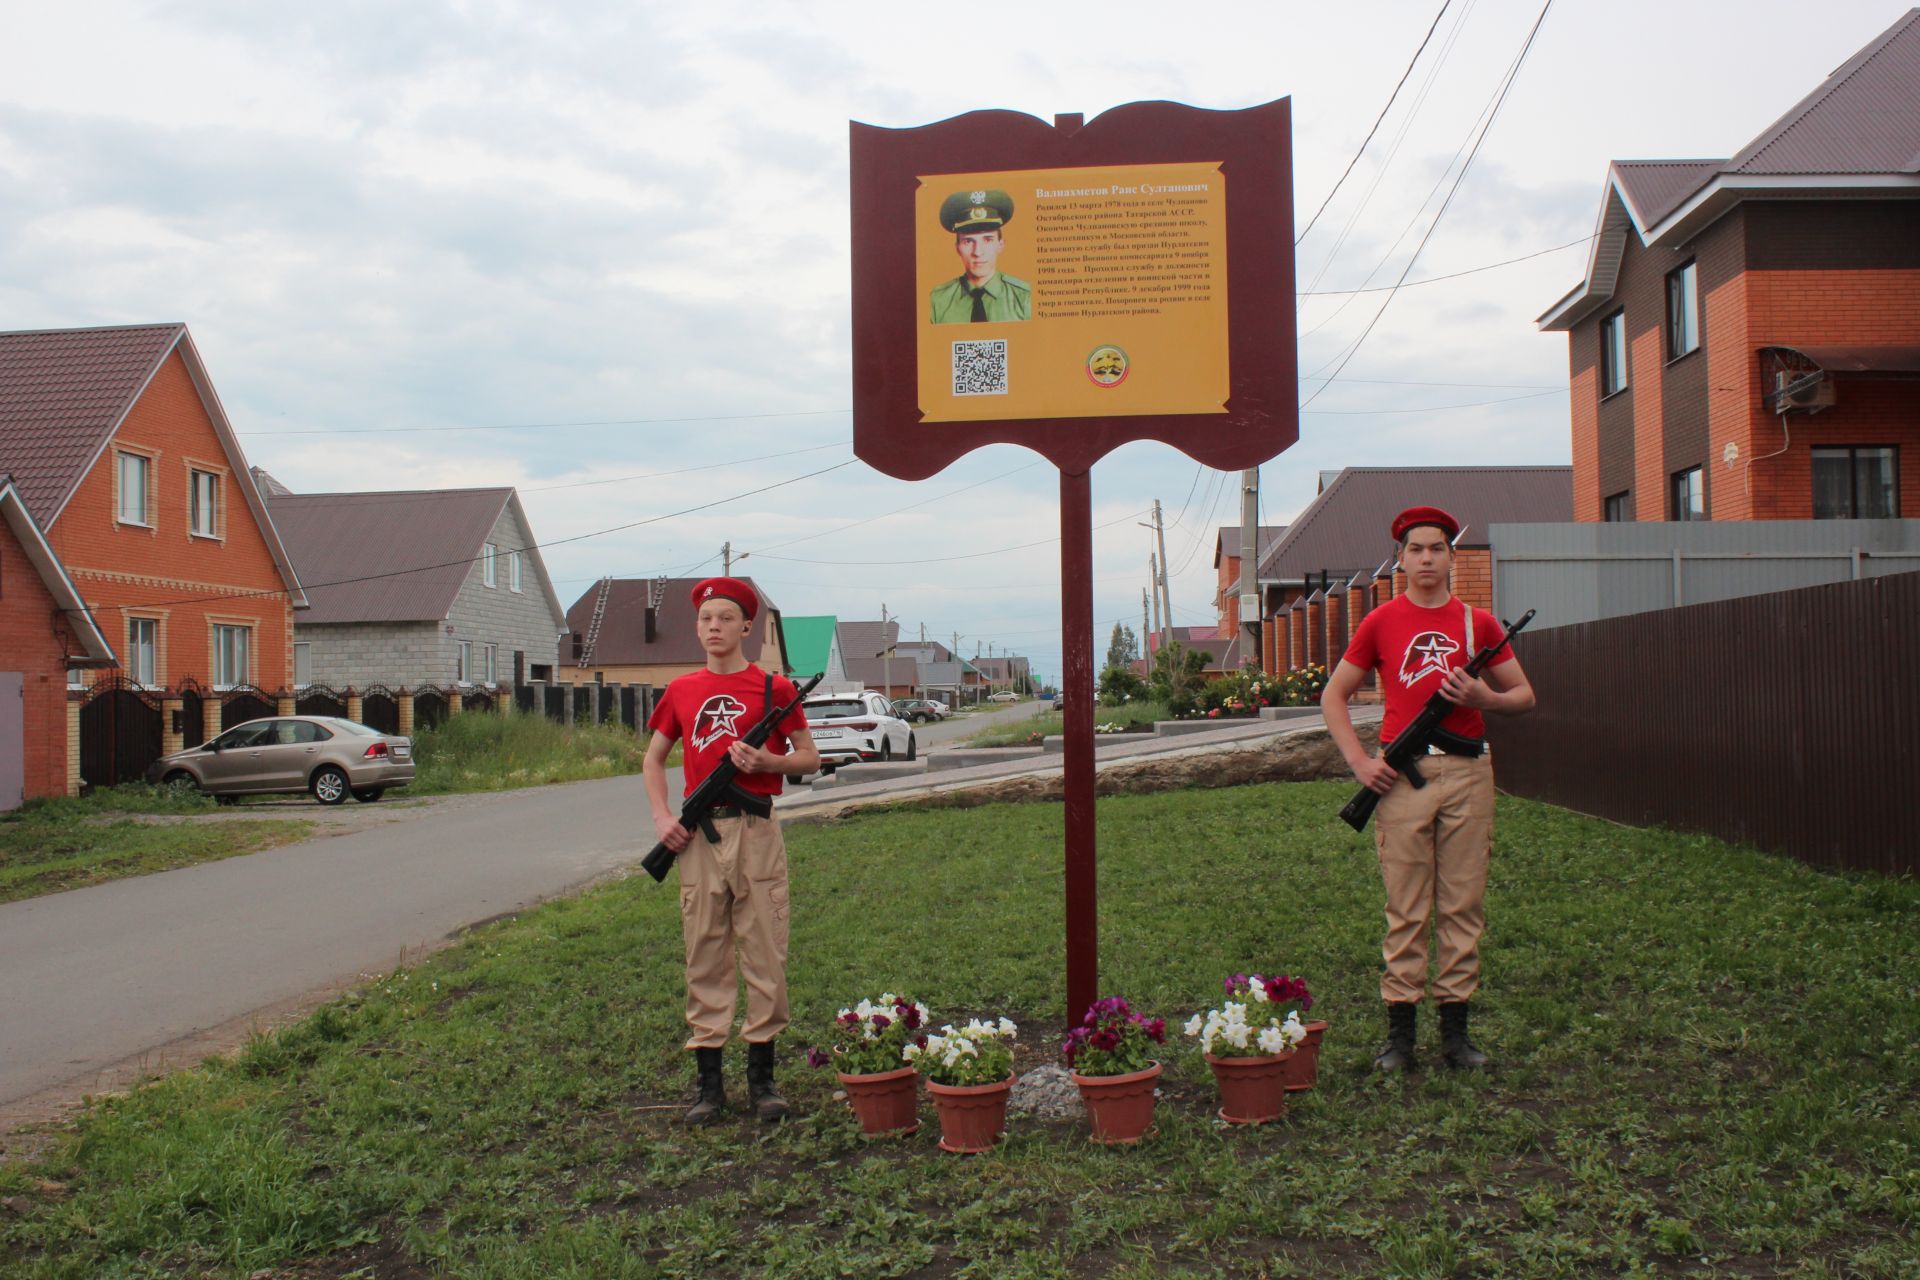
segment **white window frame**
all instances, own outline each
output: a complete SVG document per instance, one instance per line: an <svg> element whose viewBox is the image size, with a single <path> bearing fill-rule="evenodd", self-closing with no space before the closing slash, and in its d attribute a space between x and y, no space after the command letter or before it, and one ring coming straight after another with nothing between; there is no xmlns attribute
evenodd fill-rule
<svg viewBox="0 0 1920 1280"><path fill-rule="evenodd" d="M497 550L495 544L488 543L483 545L481 561L483 585L488 588L497 588L498 583L496 562Z"/></svg>
<svg viewBox="0 0 1920 1280"><path fill-rule="evenodd" d="M498 645L490 643L483 646L483 655L482 678L484 683L490 686L497 683L498 655Z"/></svg>
<svg viewBox="0 0 1920 1280"><path fill-rule="evenodd" d="M214 654L214 684L216 689L228 689L249 683L251 663L251 626L236 624L216 623L211 626Z"/></svg>
<svg viewBox="0 0 1920 1280"><path fill-rule="evenodd" d="M509 578L509 587L512 592L519 593L523 591L521 553L517 550L509 552L508 558Z"/></svg>
<svg viewBox="0 0 1920 1280"><path fill-rule="evenodd" d="M1673 361L1698 350L1701 344L1697 273L1697 261L1690 261L1668 275L1667 300L1667 359Z"/></svg>
<svg viewBox="0 0 1920 1280"><path fill-rule="evenodd" d="M152 528L151 493L152 458L144 454L119 449L116 453L116 517L119 523L148 528ZM138 485L129 485L127 472L130 463L137 463ZM138 500L137 512L130 514L129 501L136 493Z"/></svg>
<svg viewBox="0 0 1920 1280"><path fill-rule="evenodd" d="M303 688L312 684L312 667L311 642L295 641L293 645L294 671L294 684L296 688Z"/></svg>
<svg viewBox="0 0 1920 1280"><path fill-rule="evenodd" d="M218 473L190 467L189 530L192 536L213 539L219 538L220 477Z"/></svg>
<svg viewBox="0 0 1920 1280"><path fill-rule="evenodd" d="M459 640L456 645L456 660L455 683L463 685L471 684L472 658L472 642L468 640Z"/></svg>
<svg viewBox="0 0 1920 1280"><path fill-rule="evenodd" d="M129 617L128 624L126 676L132 683L147 687L154 686L157 682L158 619L144 617Z"/></svg>
<svg viewBox="0 0 1920 1280"><path fill-rule="evenodd" d="M1600 397L1604 399L1626 389L1629 385L1628 370L1628 344L1625 326L1624 310L1616 310L1600 322L1601 362Z"/></svg>

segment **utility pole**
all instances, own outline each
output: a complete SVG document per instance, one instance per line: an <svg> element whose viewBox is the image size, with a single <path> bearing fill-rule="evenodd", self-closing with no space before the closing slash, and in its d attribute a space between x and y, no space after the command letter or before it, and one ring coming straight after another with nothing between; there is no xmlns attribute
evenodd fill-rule
<svg viewBox="0 0 1920 1280"><path fill-rule="evenodd" d="M723 542L722 550L723 568L723 576L731 576L731 563L732 561L730 540Z"/></svg>
<svg viewBox="0 0 1920 1280"><path fill-rule="evenodd" d="M1164 646L1164 638L1161 633L1160 595L1159 588L1160 578L1157 556L1150 552L1149 565L1151 596L1153 619L1152 629L1143 636L1143 649L1150 660L1155 646L1150 642L1158 637Z"/></svg>
<svg viewBox="0 0 1920 1280"><path fill-rule="evenodd" d="M883 681L885 685L884 696L891 701L892 695L891 690L890 663L893 646L888 631L888 615L887 608L883 603L881 611L883 649L881 655L883 659Z"/></svg>
<svg viewBox="0 0 1920 1280"><path fill-rule="evenodd" d="M1138 522L1139 526L1154 529L1158 557L1150 563L1156 599L1161 604L1161 612L1155 628L1160 634L1161 647L1165 647L1171 640L1171 630L1173 625L1171 600L1167 577L1167 558L1165 548L1161 502L1156 498L1152 504L1152 523Z"/></svg>
<svg viewBox="0 0 1920 1280"><path fill-rule="evenodd" d="M1238 635L1244 642L1241 665L1249 658L1257 660L1261 657L1260 640L1260 596L1257 583L1259 471L1253 468L1241 472L1241 552L1238 611Z"/></svg>
<svg viewBox="0 0 1920 1280"><path fill-rule="evenodd" d="M1143 648L1146 640L1152 633L1149 627L1149 591L1143 587L1142 594L1143 625L1140 632ZM1142 657L1149 656L1143 652Z"/></svg>

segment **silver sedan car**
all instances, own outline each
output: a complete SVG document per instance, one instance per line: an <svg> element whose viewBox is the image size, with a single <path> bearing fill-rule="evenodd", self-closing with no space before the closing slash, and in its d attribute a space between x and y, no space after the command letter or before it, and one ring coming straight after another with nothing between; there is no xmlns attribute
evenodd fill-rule
<svg viewBox="0 0 1920 1280"><path fill-rule="evenodd" d="M415 774L411 740L344 719L321 716L278 716L249 721L227 730L202 745L161 757L147 771L148 782L199 791L222 797L252 794L309 792L323 805L341 804L349 794L362 803L377 801L388 788L411 783Z"/></svg>

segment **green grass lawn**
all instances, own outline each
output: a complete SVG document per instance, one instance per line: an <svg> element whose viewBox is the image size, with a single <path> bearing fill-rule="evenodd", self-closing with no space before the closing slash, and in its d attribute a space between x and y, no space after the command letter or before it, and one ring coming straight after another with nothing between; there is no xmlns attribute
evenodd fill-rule
<svg viewBox="0 0 1920 1280"><path fill-rule="evenodd" d="M38 800L0 818L0 902L14 901L102 882L256 852L305 838L312 824L298 819L211 823L159 822L144 819L189 816L216 811L213 799L196 795L177 796L157 788L132 785L119 788L98 790L85 797Z"/></svg>
<svg viewBox="0 0 1920 1280"><path fill-rule="evenodd" d="M1137 1149L1094 1148L1075 1126L1014 1118L1003 1146L984 1158L943 1156L931 1121L912 1139L868 1141L799 1054L841 1005L886 987L919 995L942 1017L1001 1012L1024 1024L1020 1070L1049 1058L1061 1021L1060 808L1035 805L874 815L792 830L794 1032L781 1042L793 1121L768 1130L736 1118L704 1132L676 1126L687 1097L676 894L640 876L492 925L417 968L396 973L224 1061L92 1106L33 1164L0 1165L0 1272L9 1276L995 1277L1738 1275L1913 1276L1920 1265L1920 885L1826 874L1702 838L1629 830L1524 801L1502 800L1477 1038L1502 1066L1496 1075L1373 1079L1367 1068L1383 1029L1377 991L1381 896L1371 844L1336 821L1347 785L1291 784L1103 799L1100 805L1102 987L1177 1022L1213 1001L1227 972L1279 969L1309 977L1330 1022L1319 1084L1281 1123L1250 1130L1219 1126L1205 1066L1188 1045L1170 1045L1157 1134ZM729 1051L730 1087L738 1113L741 1054ZM1423 1019L1421 1050L1431 1063L1435 1028Z"/></svg>
<svg viewBox="0 0 1920 1280"><path fill-rule="evenodd" d="M497 714L465 714L449 717L440 727L415 732L416 779L398 795L428 795L512 789L525 786L586 780L639 773L650 735L633 733L620 725L563 725L540 716L511 711ZM679 763L679 747L676 743L669 764Z"/></svg>

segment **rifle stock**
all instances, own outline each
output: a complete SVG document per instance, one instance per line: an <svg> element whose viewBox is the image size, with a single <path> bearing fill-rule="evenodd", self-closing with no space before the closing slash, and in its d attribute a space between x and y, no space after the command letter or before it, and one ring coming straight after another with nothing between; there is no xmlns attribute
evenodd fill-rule
<svg viewBox="0 0 1920 1280"><path fill-rule="evenodd" d="M1435 730L1456 706L1436 691L1413 720L1382 753L1382 759L1399 773L1406 775L1410 784L1417 789L1426 784L1419 771L1418 761L1427 751ZM1477 677L1495 655L1513 639L1535 616L1535 610L1529 609L1517 622L1506 624L1504 635L1474 655L1463 670L1468 677ZM1356 831L1363 831L1382 797L1364 786L1339 812L1340 818Z"/></svg>
<svg viewBox="0 0 1920 1280"><path fill-rule="evenodd" d="M711 830L711 811L724 800L749 801L753 800L735 785L739 770L728 757L722 760L684 801L678 822L689 833L702 829ZM769 706L761 719L740 740L754 747L763 746L777 724L798 707L823 677L823 671L797 687L794 699L782 707ZM657 882L662 882L678 855L661 840L642 860L641 867Z"/></svg>

